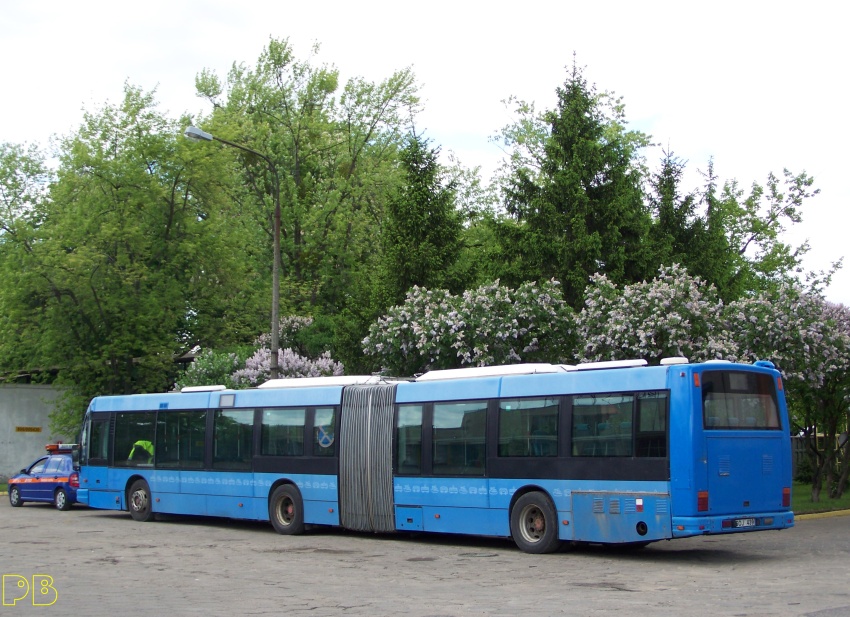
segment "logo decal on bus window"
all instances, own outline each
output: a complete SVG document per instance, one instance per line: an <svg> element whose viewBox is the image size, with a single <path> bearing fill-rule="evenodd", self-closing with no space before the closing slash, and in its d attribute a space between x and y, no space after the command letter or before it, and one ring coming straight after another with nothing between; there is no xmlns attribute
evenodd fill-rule
<svg viewBox="0 0 850 617"><path fill-rule="evenodd" d="M319 426L318 429L317 441L320 446L324 448L330 447L334 442L334 433L328 428L330 427Z"/></svg>

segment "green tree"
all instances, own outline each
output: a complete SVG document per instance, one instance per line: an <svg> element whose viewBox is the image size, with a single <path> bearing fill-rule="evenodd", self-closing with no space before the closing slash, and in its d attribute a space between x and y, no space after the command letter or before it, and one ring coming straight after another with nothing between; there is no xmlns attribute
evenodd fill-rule
<svg viewBox="0 0 850 617"><path fill-rule="evenodd" d="M57 180L36 207L37 216L19 217L15 223L24 229L4 238L2 302L32 364L55 370L58 383L67 387L68 397L63 412L53 417L56 428L71 433L77 427L87 399L96 394L144 392L169 388L175 357L200 343L222 345L242 340L258 326L251 322L253 297L247 293L254 275L233 246L246 243L239 235L245 229L237 217L228 217L220 197L221 169L196 156L179 134L183 121L169 120L157 111L153 95L127 85L123 102L85 115L82 127L61 143Z"/></svg>
<svg viewBox="0 0 850 617"><path fill-rule="evenodd" d="M644 133L627 130L622 102L588 84L580 68L574 64L564 86L557 89L557 108L538 115L532 105L514 101L519 120L501 131L501 139L511 152L504 184L508 221L499 221L501 253L500 260L506 264L505 273L509 281L555 278L563 282L565 299L572 307L580 306L584 290L593 273L603 273L616 283L642 280L650 271L645 241L650 222L642 191L643 163L640 152L650 142Z"/></svg>
<svg viewBox="0 0 850 617"><path fill-rule="evenodd" d="M430 148L427 140L412 133L405 148L399 153L403 175L396 190L388 201L381 231L381 251L379 292L380 309L402 303L407 292L414 286L445 288L456 293L463 290L463 279L453 268L459 257L462 223L460 214L455 208L454 185L444 183L442 170L438 161L439 148Z"/></svg>
<svg viewBox="0 0 850 617"><path fill-rule="evenodd" d="M819 190L811 188L815 180L804 172L796 174L784 169L782 181L771 172L764 185L754 182L748 193L741 189L737 180L727 180L720 188L713 164L710 160L702 195L705 211L699 226L700 234L695 237L688 264L690 270L716 286L722 298L729 303L749 292L765 290L795 279L802 273L802 258L809 249L807 241L795 248L781 239L788 226L802 221L802 208L807 200L818 194ZM832 266L831 273L840 266L840 262Z"/></svg>
<svg viewBox="0 0 850 617"><path fill-rule="evenodd" d="M350 290L377 254L374 242L387 194L396 177L394 169L398 151L418 103L412 71L403 69L377 85L358 78L348 81L339 94L339 75L335 67L297 60L288 41L271 39L253 68L233 65L225 85L210 71L202 72L195 81L199 95L214 103L213 113L203 122L214 134L262 153L267 161L240 150L229 151L239 159L245 182L259 208L253 209L258 222L267 232L267 246L271 247L273 202L277 195L281 204L282 286L298 314L308 314L318 310L334 313L346 306Z"/></svg>
<svg viewBox="0 0 850 617"><path fill-rule="evenodd" d="M32 280L32 273L22 271L23 264L27 263L36 242L35 233L43 220L52 175L45 163L44 155L37 147L4 143L0 145L0 234L0 272L8 272L10 276L4 276L0 287L0 370L13 373L23 371L31 374L42 362L33 358L32 341L37 339L37 325L26 319L30 309L27 300L22 303L16 302L19 290L15 289L15 282L21 278ZM40 377L50 378L49 373L42 375L35 371L36 379Z"/></svg>

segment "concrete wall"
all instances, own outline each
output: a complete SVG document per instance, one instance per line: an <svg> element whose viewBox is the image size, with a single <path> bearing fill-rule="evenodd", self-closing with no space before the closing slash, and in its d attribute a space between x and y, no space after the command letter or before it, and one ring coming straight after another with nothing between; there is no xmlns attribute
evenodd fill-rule
<svg viewBox="0 0 850 617"><path fill-rule="evenodd" d="M60 439L65 443L72 442L75 436L52 435L49 426L49 415L60 392L53 386L24 384L0 385L0 478L4 479L14 474L37 458L45 453L44 445Z"/></svg>

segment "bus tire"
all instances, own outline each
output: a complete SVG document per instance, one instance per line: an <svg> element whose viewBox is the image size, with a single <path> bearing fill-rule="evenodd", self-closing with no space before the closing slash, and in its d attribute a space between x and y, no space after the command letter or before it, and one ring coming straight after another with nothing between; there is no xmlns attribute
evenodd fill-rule
<svg viewBox="0 0 850 617"><path fill-rule="evenodd" d="M527 553L538 554L550 553L558 549L560 542L558 535L557 513L554 506L548 496L541 492L534 491L521 496L516 502L511 510L510 517L510 527L512 537L518 548Z"/></svg>
<svg viewBox="0 0 850 617"><path fill-rule="evenodd" d="M140 479L135 481L131 486L128 495L128 508L133 519L139 522L150 522L154 517L152 509L151 494L148 484L145 480Z"/></svg>
<svg viewBox="0 0 850 617"><path fill-rule="evenodd" d="M54 504L57 509L62 511L66 511L70 509L71 503L67 493L64 488L58 488L54 495Z"/></svg>
<svg viewBox="0 0 850 617"><path fill-rule="evenodd" d="M19 488L16 486L12 486L9 490L9 495L10 505L13 507L19 507L23 505L23 500L21 500Z"/></svg>
<svg viewBox="0 0 850 617"><path fill-rule="evenodd" d="M269 518L276 532L285 535L293 535L302 533L305 528L303 508L303 501L297 488L289 484L279 485L273 492L269 502Z"/></svg>

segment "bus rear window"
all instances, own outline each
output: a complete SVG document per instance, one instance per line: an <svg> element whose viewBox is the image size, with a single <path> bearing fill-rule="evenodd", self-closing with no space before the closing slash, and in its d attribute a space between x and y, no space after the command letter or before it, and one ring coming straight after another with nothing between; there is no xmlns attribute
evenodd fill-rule
<svg viewBox="0 0 850 617"><path fill-rule="evenodd" d="M774 379L769 375L739 371L706 371L701 375L704 428L710 430L758 430L780 429Z"/></svg>

